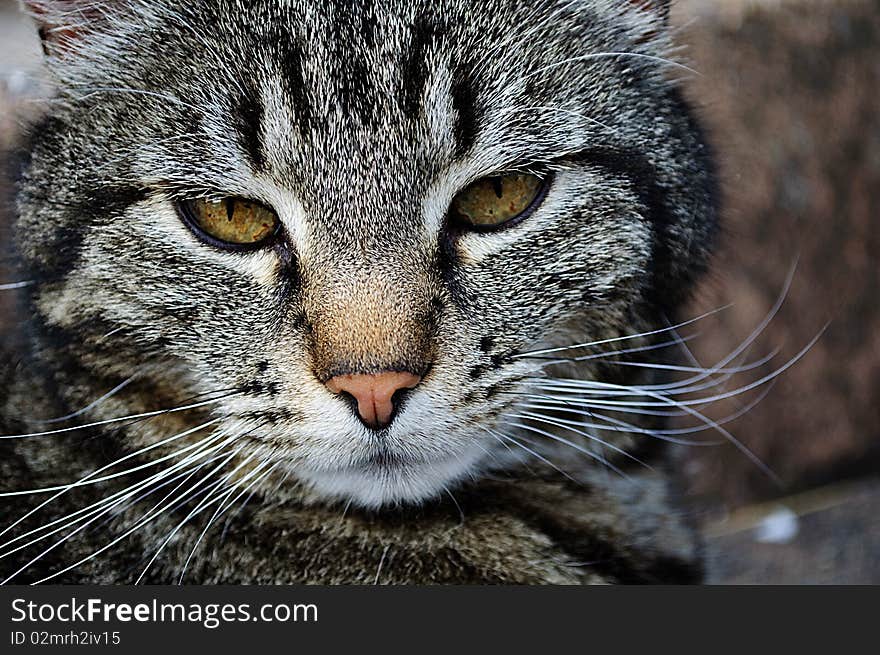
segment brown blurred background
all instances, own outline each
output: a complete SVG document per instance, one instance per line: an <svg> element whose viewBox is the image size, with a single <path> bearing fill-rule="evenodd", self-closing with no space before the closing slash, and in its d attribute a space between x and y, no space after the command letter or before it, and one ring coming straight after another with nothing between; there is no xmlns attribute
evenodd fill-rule
<svg viewBox="0 0 880 655"><path fill-rule="evenodd" d="M692 450L684 467L690 493L704 509L716 580L747 582L813 582L880 583L880 57L880 0L682 0L676 12L686 59L702 74L689 79L690 97L698 102L719 156L725 188L726 234L712 277L703 285L691 314L734 302L734 306L700 329L702 336L692 346L702 364L714 363L751 332L774 303L794 262L798 263L786 304L753 348L755 358L781 345L779 364L798 352L830 321L828 329L804 359L782 376L763 403L728 427L784 481L780 488L731 445Z"/></svg>
<svg viewBox="0 0 880 655"><path fill-rule="evenodd" d="M731 444L688 450L681 465L684 485L706 535L712 581L748 583L880 583L880 0L679 0L672 17L683 48L679 58L700 72L687 79L689 97L697 104L719 156L725 191L725 233L714 271L697 295L688 316L732 303L732 308L699 323L699 337L688 344L703 366L719 361L753 331L774 304L794 263L798 263L784 307L750 349L755 359L780 347L781 355L739 384L761 377L803 348L831 321L828 328L808 354L781 377L761 404L727 427L783 480L779 486ZM45 94L39 82L39 47L29 24L18 15L15 1L0 0L0 151L13 147L22 119L36 110L30 99ZM737 404L727 403L714 417L737 410Z"/></svg>

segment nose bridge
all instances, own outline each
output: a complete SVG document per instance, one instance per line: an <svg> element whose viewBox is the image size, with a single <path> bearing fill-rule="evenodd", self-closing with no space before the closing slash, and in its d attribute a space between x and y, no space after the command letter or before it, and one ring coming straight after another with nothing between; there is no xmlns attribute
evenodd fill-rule
<svg viewBox="0 0 880 655"><path fill-rule="evenodd" d="M338 375L375 374L385 371L406 371L419 375L423 374L431 360L433 348L431 335L435 318L432 314L426 280L417 272L403 266L373 265L348 266L337 264L310 278L306 302L306 311L311 327L311 355L313 368L318 379L324 382Z"/></svg>

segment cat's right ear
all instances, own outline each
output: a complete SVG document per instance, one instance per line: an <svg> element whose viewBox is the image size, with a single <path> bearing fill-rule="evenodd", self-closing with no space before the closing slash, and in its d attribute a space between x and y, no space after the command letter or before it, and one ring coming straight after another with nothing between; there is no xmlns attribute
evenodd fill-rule
<svg viewBox="0 0 880 655"><path fill-rule="evenodd" d="M83 38L94 29L97 22L106 17L108 3L94 0L21 0L21 4L26 13L32 17L36 23L45 55L60 58L77 49Z"/></svg>

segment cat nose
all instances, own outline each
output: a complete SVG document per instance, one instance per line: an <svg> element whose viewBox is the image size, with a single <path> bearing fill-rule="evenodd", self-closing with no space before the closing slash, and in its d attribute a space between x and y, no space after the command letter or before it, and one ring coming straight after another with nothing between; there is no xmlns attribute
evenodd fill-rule
<svg viewBox="0 0 880 655"><path fill-rule="evenodd" d="M375 429L387 427L391 423L401 391L414 388L420 383L422 377L409 372L399 372L388 371L376 374L361 374L337 375L326 382L326 386L333 394L348 394L357 401L357 412L362 422L369 427Z"/></svg>

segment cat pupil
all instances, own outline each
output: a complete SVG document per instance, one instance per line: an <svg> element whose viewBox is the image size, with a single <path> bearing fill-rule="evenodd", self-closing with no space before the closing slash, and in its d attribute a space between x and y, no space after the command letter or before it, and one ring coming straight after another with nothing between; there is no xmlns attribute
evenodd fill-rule
<svg viewBox="0 0 880 655"><path fill-rule="evenodd" d="M497 198L501 199L503 195L503 183L502 178L498 177L494 177L496 178L492 178L492 182L495 193Z"/></svg>

